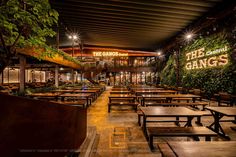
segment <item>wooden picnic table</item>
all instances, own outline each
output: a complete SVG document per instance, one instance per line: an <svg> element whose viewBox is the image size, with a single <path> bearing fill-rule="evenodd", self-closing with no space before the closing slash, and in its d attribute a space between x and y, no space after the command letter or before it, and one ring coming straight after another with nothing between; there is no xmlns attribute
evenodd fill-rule
<svg viewBox="0 0 236 157"><path fill-rule="evenodd" d="M170 142L158 145L163 157L209 157L234 157L236 156L235 152L236 148L236 142L234 141L221 141L201 142L194 142L190 141L186 142L183 141L179 142Z"/></svg>
<svg viewBox="0 0 236 157"><path fill-rule="evenodd" d="M124 99L128 100L126 99L131 99L133 103L134 101L135 103L136 96L135 95L121 94L113 94L115 95L110 95L109 98L109 103L113 102L111 101L115 99L126 100Z"/></svg>
<svg viewBox="0 0 236 157"><path fill-rule="evenodd" d="M235 154L236 146L236 141L220 141L202 142L182 141L180 142L170 142L162 144L158 144L158 146L161 152L163 157L236 157L236 152Z"/></svg>
<svg viewBox="0 0 236 157"><path fill-rule="evenodd" d="M113 88L112 91L130 91L126 88Z"/></svg>
<svg viewBox="0 0 236 157"><path fill-rule="evenodd" d="M93 96L94 101L98 96L99 95L99 91L97 90L88 90L74 89L61 89L57 90L53 90L52 92L68 93L91 93Z"/></svg>
<svg viewBox="0 0 236 157"><path fill-rule="evenodd" d="M207 107L204 109L210 110L210 111L212 114L214 118L214 122L210 125L207 127L223 137L227 139L229 139L231 138L227 135L225 133L221 125L220 126L220 122L235 122L236 116L236 107ZM235 117L235 119L233 120L221 120L221 119L226 116L227 117Z"/></svg>
<svg viewBox="0 0 236 157"><path fill-rule="evenodd" d="M46 92L44 93L37 93L27 94L25 95L31 98L47 98L56 99L57 100L59 95L62 93L54 92L56 93Z"/></svg>
<svg viewBox="0 0 236 157"><path fill-rule="evenodd" d="M136 90L135 93L137 95L144 95L149 94L147 95L154 94L176 94L177 92L178 91L170 90Z"/></svg>
<svg viewBox="0 0 236 157"><path fill-rule="evenodd" d="M124 91L111 91L110 94L117 94L115 95L120 94L131 94L131 91L126 91L128 90Z"/></svg>
<svg viewBox="0 0 236 157"><path fill-rule="evenodd" d="M200 98L202 97L198 95L186 94L160 94L158 95L142 95L141 100L141 105L144 106L145 104L145 102L147 99L156 98L154 99L159 98L165 98L166 100L172 102L170 101L174 98L191 98L194 103L196 100L196 98Z"/></svg>
<svg viewBox="0 0 236 157"><path fill-rule="evenodd" d="M153 87L149 88L151 87L147 88L131 88L131 90L135 92L136 91L144 91L157 90L164 90L164 88L159 88Z"/></svg>
<svg viewBox="0 0 236 157"><path fill-rule="evenodd" d="M148 137L147 132L147 128L146 124L150 121L147 121L147 118L152 117L176 117L176 121L175 121L178 126L179 124L179 117L186 117L187 119L187 123L184 125L188 127L191 126L192 126L192 119L195 117L201 117L202 115L201 113L197 112L194 111L185 107L140 107L141 112L142 110L143 116L143 131L145 136ZM165 121L161 120L163 121L159 121L160 122L173 122L171 121ZM157 122L159 122L158 121L154 121Z"/></svg>
<svg viewBox="0 0 236 157"><path fill-rule="evenodd" d="M58 96L62 98L62 101L64 101L64 98L67 97L73 97L77 99L86 99L87 105L91 105L91 103L90 99L92 95L93 94L87 93L79 93L75 94L71 93L64 93L66 94L62 94Z"/></svg>

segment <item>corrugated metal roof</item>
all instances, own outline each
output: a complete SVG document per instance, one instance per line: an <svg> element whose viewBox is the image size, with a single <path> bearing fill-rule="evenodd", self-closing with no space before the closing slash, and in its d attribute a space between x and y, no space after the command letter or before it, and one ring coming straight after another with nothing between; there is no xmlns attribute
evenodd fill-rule
<svg viewBox="0 0 236 157"><path fill-rule="evenodd" d="M58 11L60 15L60 19L64 27L60 28L60 46L71 46L71 41L66 37L66 32L75 32L79 33L85 45L103 46L146 50L154 50L160 44L174 36L180 32L190 24L204 15L215 6L221 2L221 0L146 0L50 0L52 7Z"/></svg>

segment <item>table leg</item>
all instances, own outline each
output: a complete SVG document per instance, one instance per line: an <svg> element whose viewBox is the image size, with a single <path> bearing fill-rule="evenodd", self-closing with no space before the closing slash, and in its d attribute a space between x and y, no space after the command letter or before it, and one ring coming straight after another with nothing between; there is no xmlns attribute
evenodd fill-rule
<svg viewBox="0 0 236 157"><path fill-rule="evenodd" d="M187 118L187 122L184 127L191 127L192 125L192 119L195 117L189 116Z"/></svg>
<svg viewBox="0 0 236 157"><path fill-rule="evenodd" d="M175 125L180 126L179 119L179 117L177 115L176 118Z"/></svg>
<svg viewBox="0 0 236 157"><path fill-rule="evenodd" d="M143 132L145 136L145 137L148 141L148 136L147 131L146 120L147 118L144 114L143 116Z"/></svg>
<svg viewBox="0 0 236 157"><path fill-rule="evenodd" d="M141 98L141 105L144 106L145 102L145 98L143 98L145 97Z"/></svg>
<svg viewBox="0 0 236 157"><path fill-rule="evenodd" d="M198 116L197 119L197 121L195 121L196 124L200 126L204 126L203 125L201 122L201 116Z"/></svg>
<svg viewBox="0 0 236 157"><path fill-rule="evenodd" d="M223 129L220 124L220 119L223 118L224 115L223 115L218 112L211 111L212 114L214 118L214 122L210 125L207 127L218 134L223 137L229 140L230 140L230 137L227 135L225 133Z"/></svg>
<svg viewBox="0 0 236 157"><path fill-rule="evenodd" d="M90 106L89 99L89 97L86 97L87 105Z"/></svg>

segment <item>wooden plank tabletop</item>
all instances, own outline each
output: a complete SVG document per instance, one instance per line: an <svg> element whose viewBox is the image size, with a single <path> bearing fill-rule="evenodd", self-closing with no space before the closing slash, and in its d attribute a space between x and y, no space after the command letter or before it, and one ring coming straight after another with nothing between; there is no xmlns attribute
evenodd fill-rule
<svg viewBox="0 0 236 157"><path fill-rule="evenodd" d="M192 116L201 116L202 114L198 112L196 112L188 108L184 107L140 107L141 111L143 112L145 116L150 117L174 117L179 116L179 117L183 116L181 117Z"/></svg>
<svg viewBox="0 0 236 157"><path fill-rule="evenodd" d="M186 142L182 141L180 142L168 142L169 147L174 153L175 151L176 156L181 157L236 157L236 152L235 154L236 146L236 141L221 141L201 142L194 142L188 141ZM164 157L165 155L164 151L162 149L161 147L160 149L163 154Z"/></svg>
<svg viewBox="0 0 236 157"><path fill-rule="evenodd" d="M236 116L236 107L208 107L204 108L207 109L211 111L217 112L223 114L227 116Z"/></svg>
<svg viewBox="0 0 236 157"><path fill-rule="evenodd" d="M87 97L91 96L91 94L85 93L72 94L70 93L67 93L59 95L61 97Z"/></svg>
<svg viewBox="0 0 236 157"><path fill-rule="evenodd" d="M164 94L162 95L142 95L143 98L199 98L202 97L198 95L186 94Z"/></svg>
<svg viewBox="0 0 236 157"><path fill-rule="evenodd" d="M110 94L127 94L131 93L131 91L111 91Z"/></svg>
<svg viewBox="0 0 236 157"><path fill-rule="evenodd" d="M25 96L36 97L55 97L59 95L61 93L54 93L48 92L46 93L36 93L28 94Z"/></svg>
<svg viewBox="0 0 236 157"><path fill-rule="evenodd" d="M110 95L109 98L136 98L136 96L135 95L121 94L113 94L115 95Z"/></svg>

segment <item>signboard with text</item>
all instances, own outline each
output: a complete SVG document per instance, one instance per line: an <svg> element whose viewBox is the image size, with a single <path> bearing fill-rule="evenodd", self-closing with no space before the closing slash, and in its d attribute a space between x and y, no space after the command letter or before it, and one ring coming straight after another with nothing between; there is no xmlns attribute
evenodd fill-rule
<svg viewBox="0 0 236 157"><path fill-rule="evenodd" d="M200 69L215 67L220 66L224 66L228 64L228 53L227 55L228 47L226 46L224 47L210 51L205 51L205 49L204 47L187 53L185 54L186 58L186 63L185 67L187 70Z"/></svg>

